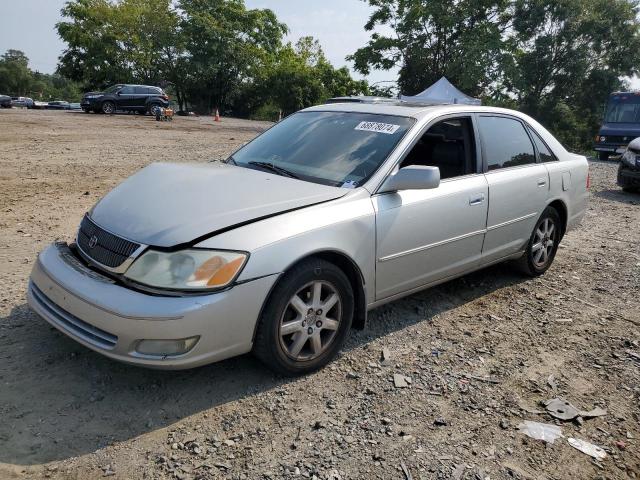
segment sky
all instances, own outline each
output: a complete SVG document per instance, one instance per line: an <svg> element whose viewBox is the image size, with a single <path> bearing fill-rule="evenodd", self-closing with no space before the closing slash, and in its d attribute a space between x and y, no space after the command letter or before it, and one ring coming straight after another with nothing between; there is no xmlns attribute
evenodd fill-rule
<svg viewBox="0 0 640 480"><path fill-rule="evenodd" d="M372 9L364 2L356 0L244 0L249 8L270 8L276 13L280 21L288 25L290 30L289 40L294 41L303 36L311 35L319 40L328 58L335 67L350 66L344 58L366 44L370 33L363 31ZM30 61L30 68L45 73L53 73L57 64L57 59L65 47L64 42L59 38L54 26L61 19L60 11L66 0L3 0L2 15L4 19L0 31L0 54L11 48L24 51ZM395 82L397 74L393 72L377 71L366 77L372 83L391 80ZM354 74L358 78L365 78L360 75Z"/></svg>

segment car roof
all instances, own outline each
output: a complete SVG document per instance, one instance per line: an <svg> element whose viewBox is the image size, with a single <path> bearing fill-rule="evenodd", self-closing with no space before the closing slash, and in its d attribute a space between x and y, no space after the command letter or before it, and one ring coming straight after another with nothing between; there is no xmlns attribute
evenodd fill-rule
<svg viewBox="0 0 640 480"><path fill-rule="evenodd" d="M452 104L430 104L412 103L400 101L395 102L371 103L363 102L359 103L353 102L335 103L320 105L308 108L302 111L317 111L363 113L385 115L400 116L412 118L419 120L441 113L444 114L460 112L460 113L467 112L490 113L513 115L521 118L526 116L521 113L514 110L501 108L472 105Z"/></svg>

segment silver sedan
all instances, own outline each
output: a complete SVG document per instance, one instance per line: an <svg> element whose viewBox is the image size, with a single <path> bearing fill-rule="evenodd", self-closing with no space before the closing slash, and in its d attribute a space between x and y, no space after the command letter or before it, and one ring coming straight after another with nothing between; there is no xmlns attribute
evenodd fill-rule
<svg viewBox="0 0 640 480"><path fill-rule="evenodd" d="M39 255L27 290L30 306L43 318L76 341L113 359L148 367L172 369L189 368L251 352L277 372L298 375L324 366L338 354L351 328L364 328L369 309L498 262L517 260L527 275L541 275L551 266L565 232L581 221L587 207L589 169L585 157L569 153L544 127L526 115L505 109L453 105L423 106L398 103L336 104L314 107L292 115L237 151L224 164L192 165L152 164L131 177L100 200L81 220L75 244L54 243Z"/></svg>

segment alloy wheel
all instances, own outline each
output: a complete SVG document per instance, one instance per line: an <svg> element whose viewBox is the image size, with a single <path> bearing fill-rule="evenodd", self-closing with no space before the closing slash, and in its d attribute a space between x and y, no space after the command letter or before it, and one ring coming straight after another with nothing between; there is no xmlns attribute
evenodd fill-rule
<svg viewBox="0 0 640 480"><path fill-rule="evenodd" d="M342 317L342 300L336 287L326 281L314 281L305 285L291 297L280 320L279 331L280 342L284 352L291 358L297 361L307 361L317 358L325 352L335 339Z"/></svg>
<svg viewBox="0 0 640 480"><path fill-rule="evenodd" d="M537 268L544 268L550 260L556 241L556 236L557 230L555 224L551 218L545 218L536 229L534 242L531 249L532 251L532 261Z"/></svg>

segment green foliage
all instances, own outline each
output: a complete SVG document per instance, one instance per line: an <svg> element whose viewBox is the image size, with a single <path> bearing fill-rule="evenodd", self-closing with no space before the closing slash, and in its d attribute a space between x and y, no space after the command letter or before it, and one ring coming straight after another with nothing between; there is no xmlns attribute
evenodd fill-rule
<svg viewBox="0 0 640 480"><path fill-rule="evenodd" d="M99 89L115 83L135 82L157 84L169 89L176 97L181 109L189 106L197 111L209 113L216 109L242 115L261 114L273 108L286 113L318 103L331 96L367 92L367 83L353 80L346 68L336 69L327 61L318 43L310 38L302 39L295 47L281 42L288 30L269 9L247 9L243 0L69 0L62 11L65 20L57 25L59 34L68 46L60 59L58 72L81 83L88 89Z"/></svg>
<svg viewBox="0 0 640 480"><path fill-rule="evenodd" d="M638 15L638 0L461 0L454 2L446 0L366 0L375 9L365 28L371 31L382 25L392 30L391 36L373 32L370 41L351 56L357 70L366 75L372 69L400 68L399 85L404 94L414 94L425 89L443 75L469 94L483 97L485 103L520 109L538 118L569 146L578 149L587 149L601 121L603 107L610 92L625 87L619 78L636 74L640 60L640 41Z"/></svg>
<svg viewBox="0 0 640 480"><path fill-rule="evenodd" d="M506 38L502 89L515 97L520 108L546 124L568 145L577 149L587 149L596 132L602 117L603 106L610 92L624 88L621 77L635 74L640 61L640 41L637 2L625 0L516 0L511 7L513 21L511 34Z"/></svg>
<svg viewBox="0 0 640 480"><path fill-rule="evenodd" d="M399 87L404 94L412 95L420 92L443 76L448 77L452 82L472 95L478 95L494 81L497 75L496 64L501 51L501 37L505 22L504 13L507 0L461 0L454 2L447 0L369 0L369 4L376 9L364 29L372 31L381 24L391 28L393 33L387 36L374 32L366 46L358 50L349 58L354 61L356 70L367 75L372 68L383 69L400 68Z"/></svg>
<svg viewBox="0 0 640 480"><path fill-rule="evenodd" d="M16 50L8 50L0 59L0 94L15 96L25 96L44 101L58 100L79 101L80 93L77 85L62 76L44 74L30 70L28 64L28 59L23 52Z"/></svg>

